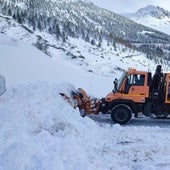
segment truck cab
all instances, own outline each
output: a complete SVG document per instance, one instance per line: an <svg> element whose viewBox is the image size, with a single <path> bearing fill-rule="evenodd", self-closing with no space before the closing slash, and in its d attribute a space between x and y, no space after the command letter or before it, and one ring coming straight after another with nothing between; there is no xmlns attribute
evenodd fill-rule
<svg viewBox="0 0 170 170"><path fill-rule="evenodd" d="M123 73L116 86L116 82L115 84L115 88L112 92L107 95L105 99L107 102L111 102L115 100L130 100L136 103L145 103L147 97L148 99L149 95L149 88L151 76L151 73L142 71L138 71L135 69L129 69L129 70Z"/></svg>
<svg viewBox="0 0 170 170"><path fill-rule="evenodd" d="M133 113L137 118L139 112L149 112L147 111L149 110L145 109L145 105L149 99L150 95L151 78L151 74L150 72L142 71L138 71L134 68L130 68L122 74L121 78L117 81L115 79L114 84L115 85L114 90L107 95L104 100L104 107L101 108L101 112L104 114L111 114L111 117L113 121L120 124L124 124L128 122L131 118Z"/></svg>

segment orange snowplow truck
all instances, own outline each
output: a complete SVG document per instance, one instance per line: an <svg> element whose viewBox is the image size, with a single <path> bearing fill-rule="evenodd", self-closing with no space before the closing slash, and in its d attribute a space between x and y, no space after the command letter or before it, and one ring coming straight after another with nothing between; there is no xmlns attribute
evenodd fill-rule
<svg viewBox="0 0 170 170"><path fill-rule="evenodd" d="M71 97L66 98L73 104L75 108L78 107L80 111L83 116L90 114L99 114L100 112L104 114L110 114L113 122L121 124L126 124L131 120L132 116L138 117L139 112L147 116L158 118L167 118L170 114L170 73L162 73L162 68L159 64L156 69L155 73L152 78L151 72L143 71L138 71L135 69L130 69L124 72L119 80L115 79L114 84L114 90L108 94L105 98L99 99L91 99L82 88L71 92ZM65 94L61 93L61 95L67 97Z"/></svg>

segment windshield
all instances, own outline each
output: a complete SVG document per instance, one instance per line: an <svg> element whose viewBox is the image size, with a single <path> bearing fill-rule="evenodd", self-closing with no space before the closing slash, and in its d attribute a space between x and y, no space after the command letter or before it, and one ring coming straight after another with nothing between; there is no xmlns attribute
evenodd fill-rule
<svg viewBox="0 0 170 170"><path fill-rule="evenodd" d="M125 76L126 76L126 72L123 72L123 73L119 80L118 81L118 85L117 88L119 92L120 88L120 87L123 81Z"/></svg>

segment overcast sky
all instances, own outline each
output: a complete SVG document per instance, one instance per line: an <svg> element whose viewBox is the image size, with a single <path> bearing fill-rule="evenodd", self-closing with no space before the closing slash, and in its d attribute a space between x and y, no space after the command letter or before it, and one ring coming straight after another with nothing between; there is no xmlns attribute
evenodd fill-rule
<svg viewBox="0 0 170 170"><path fill-rule="evenodd" d="M104 8L114 11L112 12L121 13L130 13L135 12L139 9L148 5L152 5L159 6L165 9L170 11L170 0L88 0L99 6L103 8Z"/></svg>

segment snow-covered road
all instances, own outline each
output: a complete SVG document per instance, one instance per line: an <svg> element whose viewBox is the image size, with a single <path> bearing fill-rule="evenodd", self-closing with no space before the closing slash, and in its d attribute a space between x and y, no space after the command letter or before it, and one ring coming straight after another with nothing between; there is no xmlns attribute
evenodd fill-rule
<svg viewBox="0 0 170 170"><path fill-rule="evenodd" d="M129 126L151 126L149 127L159 126L160 128L164 128L168 129L169 128L170 130L170 119L162 119L146 118L136 118L138 119L134 119L130 122Z"/></svg>
<svg viewBox="0 0 170 170"><path fill-rule="evenodd" d="M159 119L142 116L137 117L139 118L134 118L127 124L123 126L127 127L126 126L130 127L129 126L133 127L138 126L136 127L143 126L153 127L157 126L161 128L165 128L170 130L170 121L169 117L168 119ZM99 124L101 127L104 124L108 124L112 125L115 123L111 120L110 115L104 115L100 114L98 115L90 115L89 117Z"/></svg>

